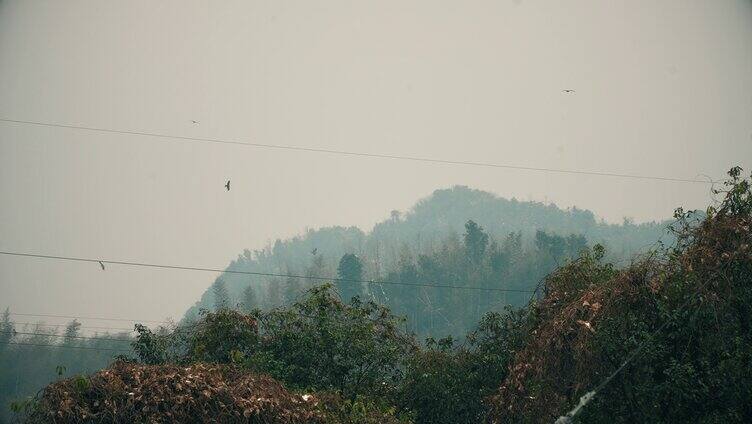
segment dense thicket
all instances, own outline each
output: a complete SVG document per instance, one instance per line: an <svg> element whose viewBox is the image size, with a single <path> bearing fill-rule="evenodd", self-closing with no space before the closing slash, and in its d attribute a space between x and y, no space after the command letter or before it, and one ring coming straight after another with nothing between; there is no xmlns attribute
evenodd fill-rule
<svg viewBox="0 0 752 424"><path fill-rule="evenodd" d="M274 424L313 423L326 423L324 414L316 410L316 400L290 393L278 382L268 377L246 372L233 365L193 364L185 366L167 365L144 365L118 361L106 369L87 377L79 376L54 383L45 388L38 402L30 405L21 415L27 423L59 423L63 424L94 423L107 424L201 422Z"/></svg>
<svg viewBox="0 0 752 424"><path fill-rule="evenodd" d="M139 363L150 363L152 368L118 362L108 371L88 377L77 377L49 386L41 397L25 405L27 417L55 417L62 409L68 422L111 422L113 417L145 417L157 421L173 413L185 415L198 405L195 416L217 416L228 422L250 422L267 412L269 421L294 417L291 422L366 423L550 423L588 398L577 414L558 422L607 423L648 422L747 423L752 419L752 189L734 167L722 204L709 208L701 219L677 209L674 230L677 242L669 248L656 249L620 269L604 259L604 247L596 245L546 277L541 294L524 307L486 315L459 343L452 338L428 339L423 347L387 307L357 298L342 300L329 283L306 291L293 305L244 313L225 306L170 331L153 332L142 326L133 345ZM101 385L102 375L122 378L123 370L137 369L149 376L148 406L134 409L122 384ZM488 258L489 236L471 221L461 244L464 259L477 266L479 258ZM181 397L183 370L211 370L212 388L206 392L194 390ZM270 405L281 409L263 409L259 399L245 403L243 395L234 396L237 380L239 393L254 393L243 384L259 380L274 388ZM538 237L539 246L568 246L547 234ZM145 388L125 382L125 387L142 396Z"/></svg>
<svg viewBox="0 0 752 424"><path fill-rule="evenodd" d="M575 417L576 421L589 423L638 422L671 423L679 422L722 423L752 422L752 195L749 182L740 178L740 168L733 168L723 203L709 208L704 219L698 222L692 214L677 210L675 229L678 241L673 248L654 252L619 272L596 256L586 256L554 273L546 281L544 298L529 307L525 347L516 353L509 374L490 403L493 407L491 422L551 422L575 405L623 364L622 368Z"/></svg>
<svg viewBox="0 0 752 424"><path fill-rule="evenodd" d="M317 390L331 394L328 413L356 422L396 415L421 422L475 422L487 412L482 399L496 391L521 340L520 332L526 322L526 310L504 309L506 305L525 306L532 293L455 289L347 282L355 279L467 286L492 289L534 290L545 274L599 242L608 245L611 259L624 258L661 238L663 224L611 225L596 221L590 212L577 209L562 210L552 205L501 199L483 192L458 187L438 191L404 215L396 212L367 235L355 228L327 228L256 251L246 251L228 269L340 278L333 287L315 288L316 281L277 278L265 279L225 274L215 282L177 330L137 328L139 342L130 348L127 333L86 339L75 322L60 334L43 325L14 325L6 314L0 333L0 399L3 405L31 394L51 380L88 373L106 366L115 354L137 355L144 364L193 363L227 363L270 374L294 390ZM318 363L325 349L333 359ZM258 328L247 327L249 315ZM222 313L200 313L201 308ZM426 337L434 338L421 348Z"/></svg>

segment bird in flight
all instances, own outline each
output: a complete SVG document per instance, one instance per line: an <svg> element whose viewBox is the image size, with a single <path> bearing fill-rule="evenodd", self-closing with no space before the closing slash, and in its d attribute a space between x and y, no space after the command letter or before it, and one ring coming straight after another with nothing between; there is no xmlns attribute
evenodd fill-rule
<svg viewBox="0 0 752 424"><path fill-rule="evenodd" d="M564 93L568 93L566 94L575 93L575 90L571 89L565 89L561 91Z"/></svg>
<svg viewBox="0 0 752 424"><path fill-rule="evenodd" d="M105 270L105 266L103 262L102 261L98 261L98 262L100 265L102 270Z"/></svg>
<svg viewBox="0 0 752 424"><path fill-rule="evenodd" d="M194 124L199 124L199 121L193 120L190 121Z"/></svg>
<svg viewBox="0 0 752 424"><path fill-rule="evenodd" d="M227 180L226 184L224 186L228 192L230 189L230 180Z"/></svg>
<svg viewBox="0 0 752 424"><path fill-rule="evenodd" d="M317 248L314 248L311 252L312 255L316 255L317 253Z"/></svg>

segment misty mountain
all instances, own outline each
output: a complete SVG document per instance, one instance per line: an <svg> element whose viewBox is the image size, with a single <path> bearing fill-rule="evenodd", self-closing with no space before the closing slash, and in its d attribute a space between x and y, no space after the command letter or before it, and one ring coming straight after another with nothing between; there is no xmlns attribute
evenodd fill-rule
<svg viewBox="0 0 752 424"><path fill-rule="evenodd" d="M470 285L470 279L492 289L498 286L522 290L534 289L540 278L565 261L578 255L579 248L600 244L606 247L607 258L613 260L627 259L668 237L665 229L668 222L633 223L626 218L622 224L610 224L598 219L593 212L577 208L563 209L551 204L502 198L490 193L461 186L438 190L418 202L408 212L392 211L390 217L378 223L367 233L356 227L330 227L313 230L286 240L279 240L259 250L246 250L230 263L226 270L233 271L294 275L323 278L318 280L224 273L186 313L186 319L194 319L201 309L214 309L219 303L250 310L254 307L270 308L294 301L302 290L323 282L326 277L342 276L341 260L345 254L353 254L357 260L357 278L366 280L431 281L454 285ZM444 327L430 326L434 330L461 331L466 327L439 310L437 304L444 304L444 309L456 312L453 303L481 302L479 298L465 299L466 294L456 290L409 292L393 287L358 285L352 290L341 287L346 301L351 293L386 304L418 321L421 308L427 309L431 318L438 313L444 314ZM467 225L470 220L478 224L479 231L487 236L488 258L481 260L489 266L479 268L466 257ZM522 305L530 296L517 293L499 297L497 304ZM477 310L458 320L471 325L482 311ZM545 252L545 245L557 243L564 247ZM422 298L423 305L413 304L405 299ZM475 270L488 268L486 274L470 276ZM475 309L490 308L491 304L479 305ZM415 323L415 330L429 331ZM492 271L494 260L500 264Z"/></svg>

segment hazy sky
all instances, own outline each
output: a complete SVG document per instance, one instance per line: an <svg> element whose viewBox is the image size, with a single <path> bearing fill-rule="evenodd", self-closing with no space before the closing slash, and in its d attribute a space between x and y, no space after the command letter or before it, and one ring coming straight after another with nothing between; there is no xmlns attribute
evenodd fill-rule
<svg viewBox="0 0 752 424"><path fill-rule="evenodd" d="M752 167L752 1L679 0L611 1L389 1L66 1L0 0L0 118L331 149L556 168L691 178L703 173L718 179L733 164ZM591 209L609 222L626 216L639 221L667 218L676 206L703 207L709 202L707 185L516 171L183 142L0 122L0 250L222 268L244 248L260 248L270 240L326 225L355 225L368 229L395 209L406 209L436 189L462 184L503 195ZM0 306L21 312L148 319L179 318L217 275L112 266L102 272L97 265L0 256ZM233 180L230 193L222 188L226 179Z"/></svg>

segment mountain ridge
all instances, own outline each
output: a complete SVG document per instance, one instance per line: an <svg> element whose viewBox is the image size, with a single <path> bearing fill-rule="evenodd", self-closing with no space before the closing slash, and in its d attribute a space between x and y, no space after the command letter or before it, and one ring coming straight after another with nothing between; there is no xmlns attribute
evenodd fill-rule
<svg viewBox="0 0 752 424"><path fill-rule="evenodd" d="M665 230L668 221L634 224L627 220L620 224L610 224L598 219L592 211L575 207L564 209L552 204L504 198L488 192L459 185L448 188L434 190L430 195L420 199L406 212L392 211L390 217L375 224L368 233L355 226L333 226L311 229L304 233L285 239L279 239L263 248L252 250L246 249L228 264L227 270L332 277L337 276L337 262L344 254L352 253L362 258L364 263L364 279L382 279L397 266L404 255L414 257L436 251L449 239L458 239L467 221L471 220L477 223L495 240L502 239L511 233L517 233L526 247L532 246L537 231L566 236L571 234L584 236L590 246L598 243L606 246L610 255L615 258L626 259L666 237ZM279 293L279 286L306 286L305 282L287 278L226 274L217 280L222 282L232 303L241 298L246 287L253 285L258 306L272 306L293 293ZM216 300L212 285L186 313L188 320L196 316L200 309L211 309Z"/></svg>

